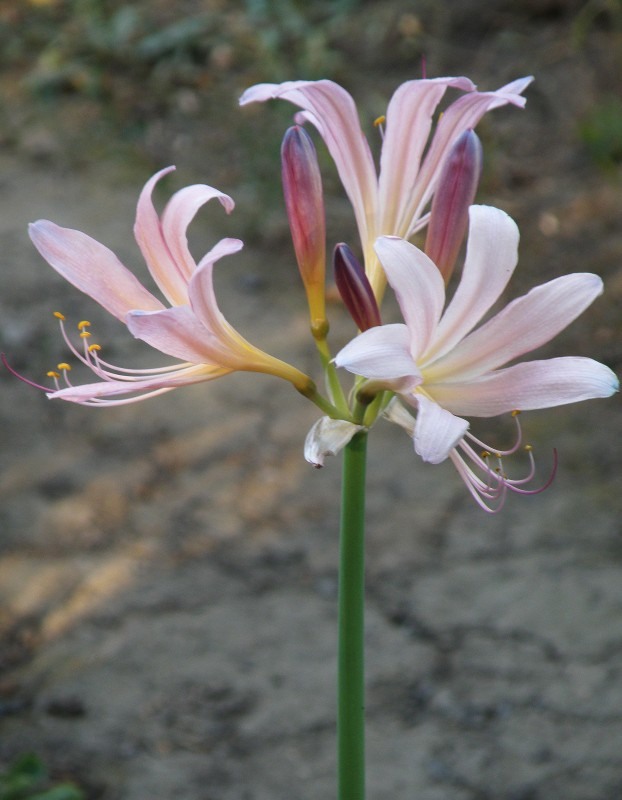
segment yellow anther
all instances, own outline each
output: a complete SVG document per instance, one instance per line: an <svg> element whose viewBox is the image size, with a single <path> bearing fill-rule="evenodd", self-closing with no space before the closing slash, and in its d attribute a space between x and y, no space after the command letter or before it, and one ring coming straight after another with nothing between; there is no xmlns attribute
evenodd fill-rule
<svg viewBox="0 0 622 800"><path fill-rule="evenodd" d="M85 330L84 330L79 334L81 338L87 338L91 336L91 334L89 331Z"/></svg>
<svg viewBox="0 0 622 800"><path fill-rule="evenodd" d="M481 452L481 457L482 459L486 459L490 457L491 455L491 453L489 451L485 450Z"/></svg>
<svg viewBox="0 0 622 800"><path fill-rule="evenodd" d="M99 351L101 350L101 346L95 343L88 346L88 352Z"/></svg>
<svg viewBox="0 0 622 800"><path fill-rule="evenodd" d="M64 315L60 312L57 311L53 312L53 315L60 320L63 321L66 319Z"/></svg>
<svg viewBox="0 0 622 800"><path fill-rule="evenodd" d="M529 444L528 444L524 446L524 450L527 452L531 452L533 450L533 446Z"/></svg>
<svg viewBox="0 0 622 800"><path fill-rule="evenodd" d="M375 127L378 127L382 125L386 122L386 116L384 115L380 115L375 119L373 123Z"/></svg>
<svg viewBox="0 0 622 800"><path fill-rule="evenodd" d="M86 320L83 320L78 323L77 327L80 331L86 328L91 326L90 322Z"/></svg>
<svg viewBox="0 0 622 800"><path fill-rule="evenodd" d="M53 370L51 370L46 373L47 377L54 378L60 378L60 374L57 372Z"/></svg>
<svg viewBox="0 0 622 800"><path fill-rule="evenodd" d="M519 410L513 410L511 413L512 417L515 417L521 414L521 411Z"/></svg>
<svg viewBox="0 0 622 800"><path fill-rule="evenodd" d="M60 362L62 363L57 364L57 369L63 371L69 371L72 369L70 364L69 366L69 364L65 362Z"/></svg>

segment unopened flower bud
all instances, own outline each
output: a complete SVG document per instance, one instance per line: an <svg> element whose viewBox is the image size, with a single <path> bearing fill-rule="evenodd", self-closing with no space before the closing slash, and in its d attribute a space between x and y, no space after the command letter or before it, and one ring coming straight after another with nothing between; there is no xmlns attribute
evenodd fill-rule
<svg viewBox="0 0 622 800"><path fill-rule="evenodd" d="M333 257L334 274L337 287L344 303L361 332L381 324L380 312L370 283L363 268L356 258L347 244L341 243L335 246Z"/></svg>
<svg viewBox="0 0 622 800"><path fill-rule="evenodd" d="M437 266L447 283L451 276L468 224L468 208L473 202L481 174L482 166L482 147L479 139L473 130L467 130L457 139L448 156L439 178L439 182L433 199L425 246L425 252Z"/></svg>
<svg viewBox="0 0 622 800"><path fill-rule="evenodd" d="M325 217L321 177L315 148L311 139L303 128L296 125L286 130L281 149L282 179L286 208L295 252L300 272L306 291L310 312L312 328L320 328L326 325L325 302Z"/></svg>

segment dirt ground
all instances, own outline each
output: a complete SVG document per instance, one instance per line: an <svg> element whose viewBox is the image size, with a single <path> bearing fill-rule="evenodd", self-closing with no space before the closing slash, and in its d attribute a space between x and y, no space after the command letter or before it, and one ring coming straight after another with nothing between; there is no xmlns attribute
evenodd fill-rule
<svg viewBox="0 0 622 800"><path fill-rule="evenodd" d="M335 796L335 709L338 459L316 472L302 458L303 437L317 416L313 407L271 378L239 375L127 407L102 411L52 402L3 373L0 409L0 765L29 750L42 755L55 777L71 777L94 800L323 800ZM370 437L367 570L368 778L370 800L615 800L622 797L622 496L620 485L622 418L619 398L523 415L525 434L535 445L540 474L547 475L554 446L560 451L560 469L553 487L535 498L512 497L501 515L490 518L476 508L450 465L424 466L401 430L380 422ZM89 156L87 134L62 106L9 142L0 156L0 338L15 367L36 379L66 355L51 312L91 321L112 360L132 364L158 361L121 326L63 283L30 246L25 225L40 216L86 231L115 250L126 264L142 269L131 231L137 194L149 174L175 158L179 169L168 190L193 182L213 183L239 200L232 218L211 205L195 222L193 244L198 256L221 235L248 234L245 252L218 268L218 294L225 313L253 343L317 373L303 303L278 199L278 147L284 117L269 108L239 112L232 109L193 117L179 145L180 118L166 118L139 158ZM616 3L552 3L484 4L492 11L472 16L468 2L422 16L429 74L466 74L488 89L528 73L536 76L525 111L497 110L482 126L487 168L479 200L505 208L521 225L521 263L511 295L559 274L586 269L603 275L607 293L544 353L596 356L619 373L622 362L622 168L616 141L604 140L605 164L578 133L622 87L622 30ZM414 25L412 3L368 3L352 21L353 31L366 32L350 73L339 76L374 119L398 83L420 72L373 50L381 7L401 26ZM220 126L257 126L269 137L275 186L244 178L237 151L228 152ZM325 160L333 239L352 236L352 221ZM508 441L512 424L485 420L473 424L481 438ZM350 335L349 323L339 306L331 309L335 347ZM264 190L271 197L264 219L257 205Z"/></svg>

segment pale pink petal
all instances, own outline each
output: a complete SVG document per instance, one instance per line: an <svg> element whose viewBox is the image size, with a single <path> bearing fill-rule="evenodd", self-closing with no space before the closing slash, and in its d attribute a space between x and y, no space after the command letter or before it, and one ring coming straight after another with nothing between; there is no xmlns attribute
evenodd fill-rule
<svg viewBox="0 0 622 800"><path fill-rule="evenodd" d="M372 379L385 380L393 380L411 376L419 383L421 378L418 368L410 353L410 335L406 326L402 324L388 324L372 328L360 334L343 348L334 359L335 364L357 375Z"/></svg>
<svg viewBox="0 0 622 800"><path fill-rule="evenodd" d="M126 395L133 395L160 392L196 383L214 379L229 373L231 370L218 367L209 368L202 366L190 368L183 367L173 372L159 375L140 381L125 381L119 380L101 381L64 388L58 391L48 393L49 399L61 399L66 401L79 403Z"/></svg>
<svg viewBox="0 0 622 800"><path fill-rule="evenodd" d="M476 88L468 78L448 77L444 78L409 81L400 85L393 95L387 109L384 136L381 155L379 185L379 206L382 211L378 232L406 236L411 219L401 220L401 212L409 199L420 167L421 159L431 130L434 113L447 88L451 86L469 92Z"/></svg>
<svg viewBox="0 0 622 800"><path fill-rule="evenodd" d="M594 398L608 397L618 390L619 384L617 377L607 366L588 358L576 357L561 357L550 359L521 363L469 381L440 384L426 384L426 391L441 405L454 413L469 416L489 417L516 410L529 410L552 407Z"/></svg>
<svg viewBox="0 0 622 800"><path fill-rule="evenodd" d="M228 322L219 308L213 285L213 270L216 260L222 256L234 252L239 249L242 244L239 240L227 239L218 243L202 261L200 266L193 275L189 285L189 294L192 310L202 325L225 344L229 349L236 350L241 348L247 350L252 347Z"/></svg>
<svg viewBox="0 0 622 800"><path fill-rule="evenodd" d="M416 453L427 463L438 464L447 458L450 452L460 441L468 429L470 423L454 415L423 395L417 393L415 397L418 408L414 432L414 444Z"/></svg>
<svg viewBox="0 0 622 800"><path fill-rule="evenodd" d="M163 308L162 303L142 286L135 276L122 264L114 253L106 247L82 232L62 227L46 220L40 220L28 226L30 238L41 255L66 280L101 304L107 311L123 321L129 310L136 309L155 311Z"/></svg>
<svg viewBox="0 0 622 800"><path fill-rule="evenodd" d="M489 321L469 335L448 354L433 364L426 366L426 380L433 384L447 379L465 381L490 371L525 353L529 352L549 341L581 314L603 290L602 281L597 275L586 273L577 273L560 277L533 289L527 294L511 303Z"/></svg>
<svg viewBox="0 0 622 800"><path fill-rule="evenodd" d="M432 346L425 356L426 362L438 358L450 350L465 337L499 298L512 275L518 259L519 232L515 222L503 211L489 206L471 206L469 210L469 231L465 263L459 285L440 322Z"/></svg>
<svg viewBox="0 0 622 800"><path fill-rule="evenodd" d="M471 92L461 97L451 104L440 118L421 168L408 212L413 223L407 237L411 235L420 217L435 191L438 178L444 162L455 140L466 130L474 128L486 112L509 103L523 108L526 101L520 94L531 82L532 78L523 78L492 92Z"/></svg>
<svg viewBox="0 0 622 800"><path fill-rule="evenodd" d="M231 197L207 185L193 185L184 188L174 194L169 201L165 208L161 218L162 234L172 258L187 283L196 268L196 264L189 250L186 233L188 227L199 209L211 199L218 199L228 214L234 209L234 202Z"/></svg>
<svg viewBox="0 0 622 800"><path fill-rule="evenodd" d="M376 240L375 249L385 271L388 281L394 290L405 321L410 333L410 347L413 358L417 359L429 346L442 313L445 297L445 286L440 272L430 259L420 249L403 239L385 236Z"/></svg>
<svg viewBox="0 0 622 800"><path fill-rule="evenodd" d="M221 357L228 354L221 341L200 322L188 306L179 306L154 313L132 312L127 316L127 326L132 334L162 352L179 359L196 364L222 364Z"/></svg>
<svg viewBox="0 0 622 800"><path fill-rule="evenodd" d="M279 98L287 100L303 109L303 118L314 125L322 137L335 163L343 185L353 207L361 240L364 244L371 236L375 236L377 205L377 179L375 167L368 143L362 131L355 103L349 93L337 84L328 80L313 81L298 81L279 84L261 84L248 88L239 100L241 105Z"/></svg>
<svg viewBox="0 0 622 800"><path fill-rule="evenodd" d="M203 256L198 265L197 270L202 268L205 264L209 263L213 264L221 258L225 256L234 254L240 251L244 245L241 240L234 238L224 238L219 241Z"/></svg>
<svg viewBox="0 0 622 800"><path fill-rule="evenodd" d="M182 305L188 302L187 293L187 281L181 266L177 264L166 242L159 216L153 204L152 195L156 182L176 168L171 166L160 171L150 178L144 187L139 197L134 228L134 235L152 276L155 282L169 302L173 305Z"/></svg>

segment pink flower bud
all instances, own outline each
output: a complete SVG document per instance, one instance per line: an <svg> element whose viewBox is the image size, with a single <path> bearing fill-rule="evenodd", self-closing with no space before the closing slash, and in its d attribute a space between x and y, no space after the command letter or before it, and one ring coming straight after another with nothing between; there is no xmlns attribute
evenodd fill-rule
<svg viewBox="0 0 622 800"><path fill-rule="evenodd" d="M335 246L333 257L334 273L337 287L344 303L361 332L381 324L380 312L370 283L362 267L347 244L341 243Z"/></svg>
<svg viewBox="0 0 622 800"><path fill-rule="evenodd" d="M306 290L310 311L312 326L325 324L325 218L321 177L315 148L311 139L301 126L293 126L286 131L281 148L282 178L286 208L295 252L301 276Z"/></svg>
<svg viewBox="0 0 622 800"><path fill-rule="evenodd" d="M432 203L425 248L426 253L436 265L447 283L451 276L468 224L468 208L473 202L481 174L482 166L482 147L479 139L473 130L467 130L458 137L449 154L439 177L439 181Z"/></svg>

